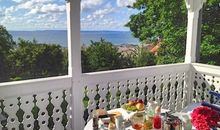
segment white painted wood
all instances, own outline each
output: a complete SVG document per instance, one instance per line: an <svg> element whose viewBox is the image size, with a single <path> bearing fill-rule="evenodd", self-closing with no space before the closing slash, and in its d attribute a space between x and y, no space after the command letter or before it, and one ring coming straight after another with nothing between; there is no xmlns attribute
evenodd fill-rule
<svg viewBox="0 0 220 130"><path fill-rule="evenodd" d="M185 100L184 99L185 103L184 101L183 106L184 107L188 104L192 103L192 93L190 92L193 92L194 79L193 75L194 71L192 64L190 64L190 68L188 72L185 72L186 81L185 79L184 84L184 91L183 95L184 94L183 96Z"/></svg>
<svg viewBox="0 0 220 130"><path fill-rule="evenodd" d="M114 109L117 108L117 103L118 103L116 95L118 90L118 83L116 82L112 82L110 83L109 84L110 98L110 103L109 101L110 107L110 109Z"/></svg>
<svg viewBox="0 0 220 130"><path fill-rule="evenodd" d="M36 105L39 109L39 112L37 120L39 121L40 130L44 130L48 129L48 121L50 116L49 115L47 109L46 109L49 103L49 97L48 93L40 93L42 94L37 94L36 99L37 100Z"/></svg>
<svg viewBox="0 0 220 130"><path fill-rule="evenodd" d="M168 81L169 77L169 75L163 75L163 79L162 77L163 81L163 94L162 95L163 99L161 105L164 107L162 108L168 109L169 108L168 103L168 97L167 99L168 95L169 91L168 92L168 87L167 87L169 83L169 79Z"/></svg>
<svg viewBox="0 0 220 130"><path fill-rule="evenodd" d="M196 61L196 46L197 42L196 44L197 38L197 31L198 23L199 11L194 12L188 11L188 19L187 34L186 50L185 61L187 63L192 63Z"/></svg>
<svg viewBox="0 0 220 130"><path fill-rule="evenodd" d="M34 126L34 122L35 120L32 113L32 110L34 106L34 102L33 104L34 99L33 95L28 95L30 96L25 96L21 97L20 101L21 105L20 107L24 112L23 118L23 122L22 122L24 126L24 129L27 130L33 130Z"/></svg>
<svg viewBox="0 0 220 130"><path fill-rule="evenodd" d="M183 99L181 95L182 93L186 95L186 91L185 87L186 83L182 85L182 82L186 80L185 74L189 71L191 65L187 64L179 64L177 65L170 65L151 67L145 67L129 69L109 71L92 73L83 74L83 86L88 88L86 89L89 100L88 112L89 114L88 120L91 119L91 112L96 108L96 104L94 104L95 100L94 101L95 95L100 94L101 98L108 93L104 90L109 87L109 91L111 96L109 104L111 109L115 108L118 103L122 104L127 101L126 96L128 96L128 99L146 99L147 101L151 101L155 99L156 101L160 102L161 92L163 97L162 104L163 108L165 108L179 111L183 108L185 103L181 103L186 99ZM143 96L143 91L146 86L147 88L147 94ZM120 97L115 96L119 90L121 94ZM99 106L106 107L107 103L106 104L100 103ZM139 88L139 93L135 93L135 88ZM126 95L127 88L130 90L130 94ZM177 81L179 85L176 87L174 86ZM153 92L153 87L155 87L155 92ZM163 83L163 89L160 87ZM98 85L99 91L96 91ZM174 97L175 94L177 94L177 98ZM184 87L178 89L177 87ZM119 101L115 99L120 98ZM169 100L167 99L169 94ZM180 105L178 107L175 105ZM138 97L135 95L138 94Z"/></svg>
<svg viewBox="0 0 220 130"><path fill-rule="evenodd" d="M61 76L59 77L48 78L38 79L28 80L24 81L20 81L4 83L0 83L0 99L23 96L33 94L45 92L53 90L57 90L65 88L70 88L71 86L71 78L66 76Z"/></svg>
<svg viewBox="0 0 220 130"><path fill-rule="evenodd" d="M67 19L67 23L68 47L68 75L72 76L72 75L76 74L80 74L81 72L81 51L80 34L80 6L81 8L80 2L81 4L80 0L68 0L70 1L66 3Z"/></svg>
<svg viewBox="0 0 220 130"><path fill-rule="evenodd" d="M71 130L72 129L71 126L72 128L71 122L72 124L72 119L71 121L72 117L71 113L72 114L71 112L72 102L71 103L72 98L71 95L72 91L70 90L65 90L65 95L66 95L65 99L67 102L68 103L67 110L65 113L67 116L68 121L65 127L66 129L67 130Z"/></svg>
<svg viewBox="0 0 220 130"><path fill-rule="evenodd" d="M7 123L6 127L9 129L13 129L13 128L17 130L19 129L19 126L20 122L18 120L18 116L17 118L16 114L19 109L19 106L17 105L18 103L19 102L17 98L9 98L5 100L4 99L3 105L5 106L4 111L8 114Z"/></svg>
<svg viewBox="0 0 220 130"><path fill-rule="evenodd" d="M185 63L192 63L196 61L196 52L197 32L198 24L199 12L203 5L204 0L186 0L186 6L188 10L188 18L187 33L186 46Z"/></svg>
<svg viewBox="0 0 220 130"><path fill-rule="evenodd" d="M203 100L204 100L209 102L214 101L215 103L216 99L211 97L208 92L211 90L217 91L220 92L219 89L220 91L219 81L220 83L220 67L211 65L207 65L195 63L191 65L193 65L194 73L193 72L194 80L197 84L198 84L194 90L196 93L193 98L193 99L195 102L199 102Z"/></svg>
<svg viewBox="0 0 220 130"><path fill-rule="evenodd" d="M181 111L182 107L183 99L182 98L182 94L183 90L182 81L184 81L182 77L183 77L183 76L182 72L181 74L178 74L177 77L177 83L178 83L176 92L177 94L177 96L175 106L176 107L175 110Z"/></svg>
<svg viewBox="0 0 220 130"><path fill-rule="evenodd" d="M67 20L68 40L68 51L69 57L68 59L69 63L69 67L68 72L70 76L72 76L73 83L72 86L72 100L73 104L72 109L72 116L73 114L72 125L74 130L79 130L83 129L84 124L83 123L83 116L82 118L83 112L83 105L82 101L83 97L83 88L81 84L81 76L82 72L81 67L81 53L80 34L80 14L81 0L69 0L66 5L67 7Z"/></svg>
<svg viewBox="0 0 220 130"><path fill-rule="evenodd" d="M99 108L105 108L106 110L108 103L106 97L106 96L108 92L107 86L108 88L107 84L99 84L98 89L99 87L99 91L98 92L100 96L100 101L99 99L100 104L99 102Z"/></svg>
<svg viewBox="0 0 220 130"><path fill-rule="evenodd" d="M147 101L153 101L153 95L154 97L153 93L153 89L152 89L154 84L153 83L153 77L147 77L147 85L148 89L147 93L146 97L147 95Z"/></svg>
<svg viewBox="0 0 220 130"><path fill-rule="evenodd" d="M87 91L87 95L89 98L88 106L87 109L88 107L89 119L93 118L91 117L94 109L95 110L96 109L96 105L95 96L97 95L96 88L96 84L90 84L89 87L87 85L88 88L87 89L88 93Z"/></svg>
<svg viewBox="0 0 220 130"><path fill-rule="evenodd" d="M51 93L51 102L54 106L53 113L52 118L53 116L54 125L53 129L56 130L64 130L64 128L62 124L62 117L63 115L61 107L61 103L63 102L63 97L62 99L63 93L63 91L55 91Z"/></svg>
<svg viewBox="0 0 220 130"><path fill-rule="evenodd" d="M171 84L169 93L170 95L169 106L170 104L169 108L172 110L175 110L175 101L176 101L174 97L175 89L174 90L175 86L175 81L176 83L175 79L175 75L171 74L170 73L170 78L171 78L170 82Z"/></svg>
<svg viewBox="0 0 220 130"><path fill-rule="evenodd" d="M182 108L184 108L189 104L192 102L192 98L191 93L193 92L192 89L193 91L192 86L192 82L193 80L194 79L190 78L191 73L192 75L192 70L191 68L188 72L184 72L184 74L183 74L185 78L185 80L183 80L183 87L182 85L183 91L182 104Z"/></svg>
<svg viewBox="0 0 220 130"><path fill-rule="evenodd" d="M125 80L121 81L119 83L120 88L119 86L119 91L121 92L120 99L120 105L122 105L127 102L127 97L126 92L128 88L127 85L127 81Z"/></svg>
<svg viewBox="0 0 220 130"><path fill-rule="evenodd" d="M128 87L130 91L129 98L129 100L136 100L136 96L135 91L137 85L136 84L136 79L129 79L128 83Z"/></svg>
<svg viewBox="0 0 220 130"><path fill-rule="evenodd" d="M145 82L145 78L138 78L138 83L137 87L139 88L138 99L142 99L143 102L144 100L146 95L144 94Z"/></svg>
<svg viewBox="0 0 220 130"><path fill-rule="evenodd" d="M202 97L204 96L205 100L209 102L210 98L208 92L210 89L210 85L215 85L215 90L220 91L220 67L194 63L192 64L185 64L167 65L151 67L144 67L138 68L92 73L83 74L83 82L77 82L80 87L71 87L71 78L67 77L63 78L58 77L54 79L38 80L32 80L33 82L28 81L21 83L8 83L4 87L1 83L0 92L5 93L14 88L18 89L19 88L31 89L36 90L38 85L40 89L33 93L30 89L23 93L20 100L21 104L20 109L24 110L24 118L22 122L25 126L31 123L31 129L34 121L31 111L34 105L33 102L33 94L36 94L37 106L40 110L38 119L41 130L48 129L48 125L47 127L49 117L46 108L50 104L48 100L49 96L48 92L51 92L52 101L51 101L54 106L53 116L55 124L53 129L64 129L60 121L56 122L55 119L61 117L63 113L56 112L57 109L61 110L60 106L63 100L62 95L63 90L65 89L68 96L65 98L69 105L76 110L71 113L69 109L66 113L69 120L71 114L73 119L77 117L78 121L71 120L66 127L68 129L74 129L70 127L72 126L80 128L84 127L82 101L84 93L84 87L87 87L89 100L89 104L88 109L90 114L89 118L90 120L92 110L96 109L95 95L99 94L101 98L100 102L99 107L106 108L108 104L106 96L109 90L111 96L110 101L110 108L115 108L118 103L122 104L127 102L126 93L128 88L131 90L130 99L134 99L138 98L152 100L154 96L157 101L160 101L161 91L163 99L162 104L163 108L166 108L179 111L192 101L188 100L193 99L197 102L202 101ZM9 116L7 125L11 128L19 126L19 123L15 113L19 110L17 95L14 91L3 95L5 101L2 103L6 106L4 110ZM200 87L196 87L196 97L193 96L193 83L195 80ZM138 97L134 96L137 86L139 89ZM143 91L146 86L148 89L147 94L143 96ZM156 86L155 93L153 94L152 86ZM116 94L119 90L121 93L120 97L117 97ZM203 83L206 85L206 89L201 89ZM26 115L31 115L30 119L25 119ZM9 121L13 118L15 118L15 122L13 123ZM70 97L71 93L75 94L74 98ZM79 123L77 126L73 125L73 123ZM168 84L172 84L171 85L168 91ZM171 99L167 99L169 93ZM175 85L176 81L178 84L176 88ZM177 98L174 98L175 94L177 94ZM47 86L54 85L54 87L49 87ZM47 89L39 86L48 87ZM194 77L197 72L197 78ZM163 88L159 87L163 84ZM98 91L95 90L98 86ZM192 98L187 97L189 96L194 97ZM9 105L13 103L12 107ZM42 115L43 111L46 113ZM6 89L6 86L10 88ZM183 92L183 98L181 97ZM57 95L59 99L56 99ZM29 129L26 126L25 129Z"/></svg>
<svg viewBox="0 0 220 130"><path fill-rule="evenodd" d="M4 120L4 118L2 114L1 115L2 111L0 108L0 122L3 120ZM2 130L3 128L2 124L0 123L0 129Z"/></svg>
<svg viewBox="0 0 220 130"><path fill-rule="evenodd" d="M174 70L177 72L179 71L184 72L188 71L190 68L190 64L185 63L181 63L179 64L174 64L162 65L143 67L134 68L115 70L107 71L88 73L83 73L82 75L83 81L81 82L88 84L96 84L98 80L100 82L98 83L102 83L111 82L117 80L121 81L127 79L133 79L139 77L149 77L153 76L158 75L168 74Z"/></svg>
<svg viewBox="0 0 220 130"><path fill-rule="evenodd" d="M202 74L212 75L218 77L220 77L220 67L219 66L209 65L197 63L193 63L192 66L193 64L193 69L197 72L204 73Z"/></svg>

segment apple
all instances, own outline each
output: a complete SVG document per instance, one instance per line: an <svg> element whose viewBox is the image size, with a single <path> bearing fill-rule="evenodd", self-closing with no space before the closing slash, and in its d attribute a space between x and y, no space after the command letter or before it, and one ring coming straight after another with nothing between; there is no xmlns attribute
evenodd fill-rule
<svg viewBox="0 0 220 130"><path fill-rule="evenodd" d="M140 99L136 101L139 103L144 103L142 99Z"/></svg>
<svg viewBox="0 0 220 130"><path fill-rule="evenodd" d="M137 102L136 107L139 111L144 110L144 104L142 103L138 103Z"/></svg>

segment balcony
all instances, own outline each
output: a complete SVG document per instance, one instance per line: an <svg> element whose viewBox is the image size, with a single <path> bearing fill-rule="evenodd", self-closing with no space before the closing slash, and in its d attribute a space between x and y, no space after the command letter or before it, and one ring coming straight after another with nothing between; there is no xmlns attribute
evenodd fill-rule
<svg viewBox="0 0 220 130"><path fill-rule="evenodd" d="M151 100L155 100L162 104L162 108L176 111L180 111L189 104L195 102L200 102L203 100L214 102L216 99L209 95L208 90L220 91L220 67L195 63L196 52L197 26L198 20L197 16L203 2L202 0L194 1L187 1L188 15L187 46L185 63L135 68L119 70L108 71L89 73L81 73L80 50L80 0L70 1L67 4L68 30L69 74L66 76L20 81L4 83L0 83L0 113L7 118L0 122L0 130L46 130L50 129L57 130L68 130L72 129L77 130L82 130L84 126L91 118L92 111L97 108L104 108L108 109L117 108L131 99L143 99L146 103Z"/></svg>
<svg viewBox="0 0 220 130"><path fill-rule="evenodd" d="M195 63L191 64L184 63L180 64L176 64L147 67L100 72L82 74L81 86L72 86L71 77L66 76L25 81L21 81L9 83L1 83L0 86L0 112L7 118L1 122L0 127L3 130L7 128L10 129L40 129L44 130L49 129L61 130L74 128L72 124L74 117L78 118L77 123L81 124L78 128L82 129L84 125L91 117L92 111L97 108L104 108L109 109L116 108L125 103L130 99L134 99L138 98L142 99L146 102L150 100L155 100L161 103L163 108L172 110L179 111L192 102L199 102L203 100L211 102L216 100L208 94L209 90L219 91L220 79L220 67ZM72 96L72 93L78 96Z"/></svg>

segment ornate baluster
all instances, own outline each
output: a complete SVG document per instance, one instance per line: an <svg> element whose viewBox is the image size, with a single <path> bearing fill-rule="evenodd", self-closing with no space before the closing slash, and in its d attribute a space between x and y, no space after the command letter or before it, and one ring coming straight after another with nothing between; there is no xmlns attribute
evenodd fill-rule
<svg viewBox="0 0 220 130"><path fill-rule="evenodd" d="M214 78L216 77L208 75L204 75L205 80L206 78L206 83L205 81L202 85L203 94L204 98L205 101L210 102L210 98L211 98L209 94L209 92L211 89L211 87L214 83L215 79Z"/></svg>
<svg viewBox="0 0 220 130"><path fill-rule="evenodd" d="M201 102L202 101L201 97L202 99L201 95L202 97L202 88L203 78L201 74L198 74L197 87L196 85L195 91L196 89L196 94L195 101L197 102Z"/></svg>
<svg viewBox="0 0 220 130"><path fill-rule="evenodd" d="M153 89L152 89L154 84L153 83L153 77L148 77L147 80L148 91L146 97L147 95L147 101L152 101L154 96L153 93Z"/></svg>
<svg viewBox="0 0 220 130"><path fill-rule="evenodd" d="M2 109L1 108L2 108L1 104L1 100L0 100L0 129L2 130L3 128L3 127L2 123L1 123L3 119L2 120L3 116L4 115L1 115L2 113ZM1 117L2 117L2 118L1 119Z"/></svg>
<svg viewBox="0 0 220 130"><path fill-rule="evenodd" d="M53 113L52 118L53 116L54 127L52 127L56 130L63 130L64 128L61 121L62 121L62 118L63 114L61 108L61 104L63 100L62 95L63 97L63 91L61 90L57 91L55 91L51 93L51 102L53 105L54 106Z"/></svg>
<svg viewBox="0 0 220 130"><path fill-rule="evenodd" d="M163 91L162 96L163 94L162 98L163 96L162 104L163 108L168 109L169 109L168 100L169 86L169 75L164 75L163 78L164 76L163 84L163 88L162 93Z"/></svg>
<svg viewBox="0 0 220 130"><path fill-rule="evenodd" d="M170 93L169 91L170 95L170 99L169 102L170 106L168 107L172 110L175 110L175 83L176 83L175 79L175 75L174 74L170 74L169 78L170 76L170 85L171 83L170 89Z"/></svg>
<svg viewBox="0 0 220 130"><path fill-rule="evenodd" d="M146 94L145 96L144 94L145 82L145 78L139 78L138 81L138 85L137 85L139 89L138 96L138 98L143 100L144 102Z"/></svg>
<svg viewBox="0 0 220 130"><path fill-rule="evenodd" d="M92 84L90 84L87 88L88 92L87 95L89 99L88 104L88 108L87 106L88 110L88 114L89 114L88 120L91 119L92 114L93 110L97 109L96 108L96 104L95 97L97 93L96 89L96 85ZM74 103L73 105L75 105Z"/></svg>
<svg viewBox="0 0 220 130"><path fill-rule="evenodd" d="M37 94L36 97L36 105L39 109L38 116L37 120L39 121L39 125L41 130L45 130L48 129L48 125L49 115L47 109L49 102L49 97L48 93L40 93L42 94Z"/></svg>
<svg viewBox="0 0 220 130"><path fill-rule="evenodd" d="M100 96L99 104L99 108L107 108L108 103L106 98L107 92L108 94L108 89L106 88L108 88L107 84L103 83L104 84L99 84L98 89L100 90L98 92Z"/></svg>
<svg viewBox="0 0 220 130"><path fill-rule="evenodd" d="M194 81L194 76L190 78L191 79L191 83L192 82L190 86L189 87L189 82L187 85L187 81L189 81L189 78L191 76L187 75L184 71L183 75L182 79L183 77L182 86L183 88L182 92L183 90L182 95L183 93L182 98L182 106L181 104L182 108L184 108L188 105L186 104L193 102L190 100L194 99L190 96L193 96L194 90L193 91L194 86L193 88L193 82L192 81ZM190 90L191 90L189 94L188 91Z"/></svg>
<svg viewBox="0 0 220 130"><path fill-rule="evenodd" d="M161 85L160 87L161 83L161 78L160 80L159 76L155 76L154 79L155 92L154 96L155 94L154 98L155 96L155 101L158 101L156 102L161 103L160 99L161 95Z"/></svg>
<svg viewBox="0 0 220 130"><path fill-rule="evenodd" d="M27 130L33 130L34 126L34 121L35 121L33 117L32 110L34 106L34 102L32 101L34 101L34 97L31 95L29 96L25 96L21 97L20 101L21 103L20 107L24 112L23 118L23 122L22 122L24 126L24 129Z"/></svg>
<svg viewBox="0 0 220 130"><path fill-rule="evenodd" d="M127 82L125 81L120 81L119 84L119 89L121 93L120 98L120 105L122 105L127 102L127 94L126 96L127 88Z"/></svg>
<svg viewBox="0 0 220 130"><path fill-rule="evenodd" d="M175 110L180 111L182 108L182 100L183 102L182 97L182 91L183 91L182 87L183 75L180 73L176 75L176 80L177 84L176 91L176 102L175 107L176 105Z"/></svg>
<svg viewBox="0 0 220 130"><path fill-rule="evenodd" d="M116 95L118 91L118 83L117 82L113 82L109 84L109 89L111 96L110 95L110 100L109 105L110 103L110 109L118 108L117 107L117 103L118 103Z"/></svg>
<svg viewBox="0 0 220 130"><path fill-rule="evenodd" d="M8 98L4 100L3 105L5 106L4 110L5 114L6 112L8 116L7 120L7 124L6 127L11 130L11 129L15 129L18 130L19 128L20 123L18 119L17 115L16 115L19 109L18 102L19 104L19 100L16 98Z"/></svg>
<svg viewBox="0 0 220 130"><path fill-rule="evenodd" d="M65 113L64 113L67 118L67 121L65 126L66 130L70 130L71 128L71 117L70 119L71 115L71 111L70 108L72 104L71 105L71 101L70 98L71 100L71 95L70 90L64 90L65 98L64 96L64 101L66 101L67 105L65 108L66 109Z"/></svg>

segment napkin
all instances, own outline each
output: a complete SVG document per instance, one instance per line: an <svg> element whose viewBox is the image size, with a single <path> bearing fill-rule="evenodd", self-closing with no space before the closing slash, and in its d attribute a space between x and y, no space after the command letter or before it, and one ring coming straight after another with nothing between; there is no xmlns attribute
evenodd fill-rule
<svg viewBox="0 0 220 130"><path fill-rule="evenodd" d="M202 106L206 106L211 108L219 112L220 112L220 106L219 105L211 104L207 102L203 101L201 104Z"/></svg>

